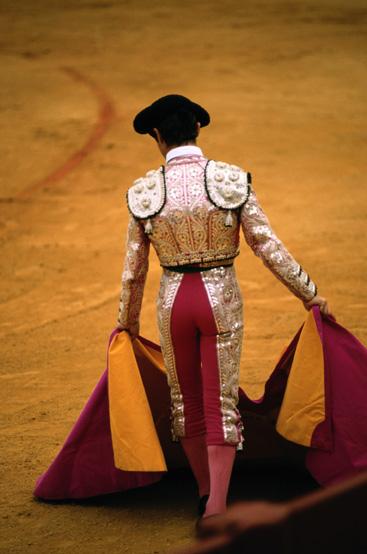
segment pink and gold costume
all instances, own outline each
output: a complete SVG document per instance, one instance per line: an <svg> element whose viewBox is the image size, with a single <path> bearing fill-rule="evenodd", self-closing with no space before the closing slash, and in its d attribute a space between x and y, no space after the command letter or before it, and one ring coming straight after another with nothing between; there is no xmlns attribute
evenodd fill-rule
<svg viewBox="0 0 367 554"><path fill-rule="evenodd" d="M169 151L165 166L149 172L130 187L127 196L128 206L130 211L118 322L125 329L136 335L139 330L139 318L148 266L149 248L152 243L163 268L157 302L157 311L160 340L171 393L172 434L174 439L206 434L207 444L231 444L241 448L243 427L237 408L240 359L243 333L242 295L237 281L233 261L239 253L239 236L241 227L247 243L268 268L301 300L309 302L316 294L316 286L274 233L252 187L250 174L236 166L207 159L197 146L182 146Z"/></svg>

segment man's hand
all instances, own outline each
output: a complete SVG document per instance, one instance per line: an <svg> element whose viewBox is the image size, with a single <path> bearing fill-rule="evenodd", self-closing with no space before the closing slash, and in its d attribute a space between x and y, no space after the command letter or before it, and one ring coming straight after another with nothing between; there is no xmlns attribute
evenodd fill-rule
<svg viewBox="0 0 367 554"><path fill-rule="evenodd" d="M330 315L328 304L326 299L318 295L316 295L313 299L307 302L303 302L304 306L306 310L310 310L314 305L318 305L322 314L326 315Z"/></svg>
<svg viewBox="0 0 367 554"><path fill-rule="evenodd" d="M139 324L137 325L135 325L128 329L118 322L117 321L116 327L122 331L123 330L129 333L131 340L134 340L139 334Z"/></svg>

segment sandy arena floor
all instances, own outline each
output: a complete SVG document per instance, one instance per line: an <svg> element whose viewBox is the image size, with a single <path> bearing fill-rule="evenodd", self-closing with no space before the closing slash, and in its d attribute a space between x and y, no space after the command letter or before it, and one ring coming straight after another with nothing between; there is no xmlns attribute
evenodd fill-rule
<svg viewBox="0 0 367 554"><path fill-rule="evenodd" d="M107 342L117 316L127 217L124 194L131 181L163 162L151 138L135 135L130 122L137 111L163 94L179 92L203 104L212 115L212 125L202 131L199 143L209 157L229 161L252 172L255 190L279 237L318 284L320 293L328 298L335 317L362 341L367 343L366 236L367 11L363 0L205 0L201 2L170 0L3 0L0 7L1 31L1 213L0 230L2 318L0 324L2 343L1 390L2 495L0 548L3 553L123 553L143 554L164 553L193 540L195 490L190 478L175 491L166 485L116 498L83 503L45 504L32 499L34 482L54 458L104 368ZM251 395L257 397L280 352L304 321L304 308L244 245L236 266L245 299L246 330L242 368L242 384ZM156 341L155 304L160 268L153 252L142 314L141 334Z"/></svg>

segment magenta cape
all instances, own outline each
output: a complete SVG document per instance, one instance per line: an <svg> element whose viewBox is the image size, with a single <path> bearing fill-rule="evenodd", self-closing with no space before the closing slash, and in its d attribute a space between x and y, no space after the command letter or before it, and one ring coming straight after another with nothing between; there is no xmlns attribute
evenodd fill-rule
<svg viewBox="0 0 367 554"><path fill-rule="evenodd" d="M245 423L244 455L251 458L272 456L271 449L277 449L275 426L268 421L275 421L277 432L288 440L307 447L306 466L316 480L323 485L331 484L367 468L367 349L349 332L330 317L321 317L318 307L313 309L282 355L266 384L263 397L256 401L250 400L240 388L239 408ZM149 458L143 471L125 471L116 467L116 459L124 459L124 447L114 439L114 411L109 393L109 350L120 332L114 328L109 338L107 350L107 366L60 451L48 469L37 479L34 496L45 499L60 499L83 498L145 486L158 481L164 473L164 469L149 471ZM140 336L132 345L142 386L153 428L152 432L157 434L157 448L163 452L163 464L168 470L187 465L179 444L171 442L169 424L169 391L165 375L152 362L153 357L143 354L149 351L160 356L160 347ZM151 443L145 445L148 453ZM261 419L267 423L261 427Z"/></svg>

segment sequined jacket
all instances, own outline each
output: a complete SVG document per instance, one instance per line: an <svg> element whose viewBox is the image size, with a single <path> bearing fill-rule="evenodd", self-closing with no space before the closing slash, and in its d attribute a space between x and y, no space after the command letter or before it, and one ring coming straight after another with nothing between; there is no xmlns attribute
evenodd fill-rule
<svg viewBox="0 0 367 554"><path fill-rule="evenodd" d="M162 266L172 268L184 265L196 265L203 267L230 264L239 253L240 227L243 232L246 241L254 252L273 273L294 294L303 301L309 301L316 295L317 289L315 284L274 233L267 218L258 201L251 183L251 175L240 168L223 162L208 160L200 155L178 156L157 170L149 171L146 176L136 180L127 193L127 202L130 213L127 235L125 262L122 273L122 283L118 319L118 324L137 335L139 328L139 318L148 266L150 243L154 248Z"/></svg>

